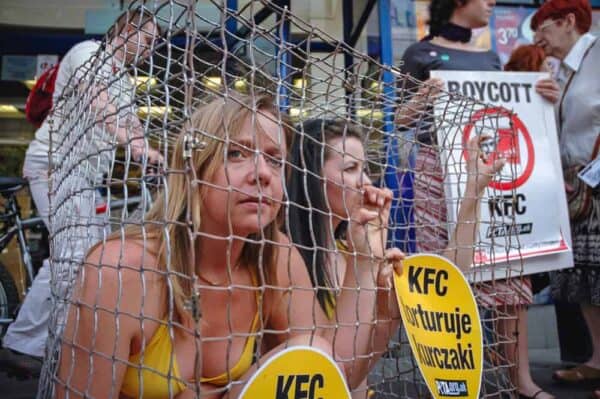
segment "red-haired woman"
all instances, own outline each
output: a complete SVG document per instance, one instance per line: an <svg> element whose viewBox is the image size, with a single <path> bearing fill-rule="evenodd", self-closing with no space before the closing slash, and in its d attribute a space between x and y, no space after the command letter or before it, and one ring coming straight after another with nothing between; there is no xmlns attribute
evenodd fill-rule
<svg viewBox="0 0 600 399"><path fill-rule="evenodd" d="M593 148L600 134L600 80L597 75L600 62L600 45L596 37L588 33L591 26L591 8L589 0L547 0L532 18L531 27L535 34L535 42L549 55L561 60L559 79L563 88L563 92L558 108L559 140L563 169L586 165L593 159ZM577 221L571 221L572 243L575 264L574 268L554 273L551 278L554 297L560 300L579 304L592 339L593 353L588 361L570 370L559 370L554 373L554 378L562 382L581 383L600 379L600 199L597 190L593 196L592 212L589 216ZM594 396L600 399L600 390L595 390Z"/></svg>
<svg viewBox="0 0 600 399"><path fill-rule="evenodd" d="M551 68L547 60L546 54L542 48L536 45L522 45L513 50L508 61L504 67L504 71L518 71L541 72L551 72Z"/></svg>

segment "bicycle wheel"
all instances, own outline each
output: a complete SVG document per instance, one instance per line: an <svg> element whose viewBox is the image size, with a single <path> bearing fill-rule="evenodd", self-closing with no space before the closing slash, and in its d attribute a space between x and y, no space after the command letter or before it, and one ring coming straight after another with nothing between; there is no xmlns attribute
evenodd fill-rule
<svg viewBox="0 0 600 399"><path fill-rule="evenodd" d="M20 302L17 288L11 275L4 265L0 261L0 319L8 319L13 317L16 309ZM2 323L0 325L0 337L3 336L8 324Z"/></svg>

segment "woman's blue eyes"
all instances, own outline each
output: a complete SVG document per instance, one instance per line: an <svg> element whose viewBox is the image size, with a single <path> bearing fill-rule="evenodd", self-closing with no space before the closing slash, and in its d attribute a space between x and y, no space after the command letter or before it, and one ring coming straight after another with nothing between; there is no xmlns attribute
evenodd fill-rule
<svg viewBox="0 0 600 399"><path fill-rule="evenodd" d="M348 165L343 169L348 172L360 169L358 163L353 163L349 165Z"/></svg>
<svg viewBox="0 0 600 399"><path fill-rule="evenodd" d="M281 167L283 163L283 159L280 158L267 156L267 161L272 164L272 165L277 167Z"/></svg>
<svg viewBox="0 0 600 399"><path fill-rule="evenodd" d="M239 160L237 161L243 160L248 158L252 159L254 157L254 153L249 151L237 150L229 150L227 154L227 159L234 161ZM268 163L275 167L280 167L283 163L283 159L278 157L265 154L261 154L265 159Z"/></svg>
<svg viewBox="0 0 600 399"><path fill-rule="evenodd" d="M242 151L238 150L230 150L229 152L228 150L227 158L230 159L240 159L244 156L243 155Z"/></svg>

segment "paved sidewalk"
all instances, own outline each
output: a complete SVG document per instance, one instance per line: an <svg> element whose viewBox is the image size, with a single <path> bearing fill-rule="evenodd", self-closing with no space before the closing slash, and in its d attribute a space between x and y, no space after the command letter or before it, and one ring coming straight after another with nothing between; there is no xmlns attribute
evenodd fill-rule
<svg viewBox="0 0 600 399"><path fill-rule="evenodd" d="M567 386L556 384L552 379L552 371L564 366L560 361L556 325L553 308L549 307L532 307L529 313L529 339L531 367L533 378L543 389L561 399L589 399L591 388ZM18 381L7 378L4 374L0 374L0 399L29 399L34 398L37 390L37 381ZM398 398L397 394L388 397Z"/></svg>
<svg viewBox="0 0 600 399"><path fill-rule="evenodd" d="M552 374L554 370L565 367L560 361L560 357L558 349L554 350L547 349L545 350L530 350L531 369L532 375L537 384L546 391L552 394L559 399L589 399L592 389L583 387L571 386L567 386L557 383L552 380ZM597 387L600 388L600 383Z"/></svg>
<svg viewBox="0 0 600 399"><path fill-rule="evenodd" d="M5 374L0 374L0 390L2 393L0 396L4 399L30 399L35 398L37 391L37 380L19 381L12 379L7 378Z"/></svg>
<svg viewBox="0 0 600 399"><path fill-rule="evenodd" d="M537 383L548 392L553 394L559 399L589 399L590 389L560 386L555 383L551 380L552 371L560 367L559 354L557 350L531 350L530 353L531 358L532 374ZM5 375L0 375L0 390L2 399L30 399L35 397L37 386L37 381L17 381L12 379L8 379Z"/></svg>

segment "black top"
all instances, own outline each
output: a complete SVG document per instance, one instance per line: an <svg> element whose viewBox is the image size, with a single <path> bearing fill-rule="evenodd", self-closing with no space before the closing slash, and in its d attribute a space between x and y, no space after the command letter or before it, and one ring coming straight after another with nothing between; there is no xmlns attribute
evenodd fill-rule
<svg viewBox="0 0 600 399"><path fill-rule="evenodd" d="M427 41L420 41L408 47L403 56L401 68L401 72L409 75L421 81L427 80L430 76L431 70L482 71L501 71L501 62L497 54L491 50L483 52L453 49L437 45ZM430 125L425 114L422 123L419 123L419 132L417 132L417 140L425 144L429 144L436 141L433 134L429 130ZM410 92L409 97L416 91L416 84L408 80L402 83L403 87Z"/></svg>
<svg viewBox="0 0 600 399"><path fill-rule="evenodd" d="M460 50L440 46L427 41L420 41L408 47L403 56L401 68L401 72L409 74L413 77L420 80L427 80L430 76L430 71L434 70L479 71L501 71L501 63L497 54L490 50L484 52Z"/></svg>

